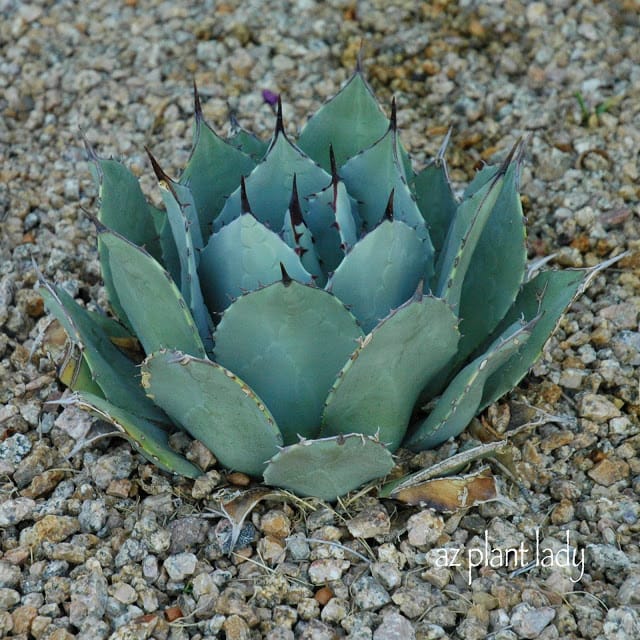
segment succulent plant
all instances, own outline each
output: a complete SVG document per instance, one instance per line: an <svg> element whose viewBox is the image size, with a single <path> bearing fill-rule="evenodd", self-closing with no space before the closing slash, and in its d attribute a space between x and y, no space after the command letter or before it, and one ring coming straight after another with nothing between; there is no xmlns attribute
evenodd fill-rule
<svg viewBox="0 0 640 640"><path fill-rule="evenodd" d="M195 91L195 133L192 154L179 180L170 179L150 155L165 206L163 211L147 203L136 178L120 162L91 155L99 187L100 207L96 220L99 255L110 313L86 310L56 284L43 283L42 292L49 311L64 327L70 343L59 377L73 392L72 400L115 424L138 451L163 469L195 478L202 471L168 445L171 432L182 428L209 448L224 467L263 477L267 484L330 500L389 472L398 446L422 451L461 433L475 415L516 385L535 361L567 305L578 294L588 274L580 270L546 271L527 277L524 224L518 189L523 143L518 143L501 165L482 167L458 201L451 190L445 157L446 140L436 158L416 174L398 135L394 103L387 119L359 68L338 94L309 119L294 144L285 131L279 101L274 135L268 144L233 123L231 135L225 140L207 126Z"/></svg>

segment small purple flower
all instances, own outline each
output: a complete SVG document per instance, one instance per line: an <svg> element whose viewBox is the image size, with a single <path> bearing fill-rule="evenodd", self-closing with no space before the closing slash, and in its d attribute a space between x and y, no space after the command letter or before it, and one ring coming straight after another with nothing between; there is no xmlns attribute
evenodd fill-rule
<svg viewBox="0 0 640 640"><path fill-rule="evenodd" d="M262 95L264 102L271 106L275 106L278 102L279 94L267 89L262 90Z"/></svg>

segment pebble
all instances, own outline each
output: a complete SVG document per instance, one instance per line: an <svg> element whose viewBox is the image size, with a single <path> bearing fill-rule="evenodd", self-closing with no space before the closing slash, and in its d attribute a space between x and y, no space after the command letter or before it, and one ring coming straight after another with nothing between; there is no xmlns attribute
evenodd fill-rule
<svg viewBox="0 0 640 640"><path fill-rule="evenodd" d="M391 612L383 616L383 621L375 630L373 634L373 640L412 640L416 638L416 632L411 622L406 618L400 614L395 612Z"/></svg>
<svg viewBox="0 0 640 640"><path fill-rule="evenodd" d="M40 546L44 541L61 542L81 529L77 518L67 516L47 515L32 526L21 531L20 538L20 544L24 546Z"/></svg>
<svg viewBox="0 0 640 640"><path fill-rule="evenodd" d="M409 544L415 547L424 547L432 545L438 540L444 529L444 521L442 516L437 515L431 510L424 510L411 516L407 523L408 540Z"/></svg>
<svg viewBox="0 0 640 640"><path fill-rule="evenodd" d="M640 605L640 572L635 572L627 577L625 580L620 586L617 597L620 604L625 605Z"/></svg>
<svg viewBox="0 0 640 640"><path fill-rule="evenodd" d="M521 638L531 639L538 638L545 628L555 617L555 610L551 607L544 607L536 608L526 603L522 603L515 606L511 614L510 622L515 633Z"/></svg>
<svg viewBox="0 0 640 640"><path fill-rule="evenodd" d="M308 571L310 581L314 584L323 584L338 580L342 577L343 572L349 568L350 562L342 559L328 558L318 560L314 560L310 565Z"/></svg>
<svg viewBox="0 0 640 640"><path fill-rule="evenodd" d="M380 583L375 578L368 576L363 576L354 582L352 586L352 591L355 605L358 609L366 611L376 611L390 602L391 598L388 593Z"/></svg>
<svg viewBox="0 0 640 640"><path fill-rule="evenodd" d="M26 520L31 519L37 502L29 498L19 498L7 499L0 503L0 527L5 527L18 524Z"/></svg>
<svg viewBox="0 0 640 640"><path fill-rule="evenodd" d="M376 505L366 508L347 522L347 527L351 535L355 538L371 538L389 533L391 526L389 516L385 508L381 505Z"/></svg>
<svg viewBox="0 0 640 640"><path fill-rule="evenodd" d="M605 458L598 463L591 469L587 473L593 480L599 484L607 487L626 479L629 475L630 471L629 464L621 460L617 460L609 458Z"/></svg>
<svg viewBox="0 0 640 640"><path fill-rule="evenodd" d="M171 579L177 582L181 582L194 573L197 563L197 557L192 553L185 552L169 556L163 563L163 566Z"/></svg>
<svg viewBox="0 0 640 640"><path fill-rule="evenodd" d="M580 399L578 405L578 411L580 416L594 421L595 422L601 423L620 416L620 411L613 402L602 396L595 394L590 394L586 393Z"/></svg>

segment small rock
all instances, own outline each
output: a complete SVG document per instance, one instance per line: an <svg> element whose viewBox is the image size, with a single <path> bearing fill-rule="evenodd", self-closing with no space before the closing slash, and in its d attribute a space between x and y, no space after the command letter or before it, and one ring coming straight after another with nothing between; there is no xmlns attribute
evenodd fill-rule
<svg viewBox="0 0 640 640"><path fill-rule="evenodd" d="M0 461L5 461L15 465L22 461L27 454L31 451L32 446L28 437L20 433L15 433L0 443Z"/></svg>
<svg viewBox="0 0 640 640"><path fill-rule="evenodd" d="M371 538L389 533L391 526L389 516L385 508L381 505L377 505L366 508L349 521L347 523L347 527L351 535L355 538Z"/></svg>
<svg viewBox="0 0 640 640"><path fill-rule="evenodd" d="M119 480L128 478L132 471L134 463L132 454L126 450L119 450L115 453L109 454L102 456L93 464L89 466L89 470L94 481L99 488L105 490L113 480Z"/></svg>
<svg viewBox="0 0 640 640"><path fill-rule="evenodd" d="M625 570L630 566L630 561L626 554L621 550L614 546L609 544L591 544L587 546L587 552L590 566L597 571L609 571L616 572Z"/></svg>
<svg viewBox="0 0 640 640"><path fill-rule="evenodd" d="M168 557L164 562L163 565L169 576L173 580L177 582L184 581L186 578L194 573L197 563L197 557L192 553L179 553Z"/></svg>
<svg viewBox="0 0 640 640"><path fill-rule="evenodd" d="M225 633L226 640L250 640L251 636L250 628L244 620L239 615L231 615L223 623L222 628Z"/></svg>
<svg viewBox="0 0 640 640"><path fill-rule="evenodd" d="M309 578L312 584L322 584L340 579L344 571L349 568L350 562L342 559L328 558L323 558L312 562L308 570Z"/></svg>
<svg viewBox="0 0 640 640"><path fill-rule="evenodd" d="M22 572L18 566L11 564L5 560L0 560L0 588L14 587L18 585L20 581Z"/></svg>
<svg viewBox="0 0 640 640"><path fill-rule="evenodd" d="M306 539L305 535L302 533L295 533L287 538L287 550L293 560L298 561L305 560L309 558L311 552L309 544Z"/></svg>
<svg viewBox="0 0 640 640"><path fill-rule="evenodd" d="M528 604L524 603L520 603L514 607L511 616L511 624L514 631L520 638L533 639L539 637L543 630L555 617L555 612L553 608L547 607L535 608Z"/></svg>
<svg viewBox="0 0 640 640"><path fill-rule="evenodd" d="M274 509L264 514L261 519L260 523L260 527L263 533L267 535L282 539L287 538L291 532L291 522L288 516L283 511Z"/></svg>
<svg viewBox="0 0 640 640"><path fill-rule="evenodd" d="M578 411L580 416L594 421L594 422L601 423L620 416L620 411L615 404L603 396L596 394L584 394L580 399L578 406Z"/></svg>
<svg viewBox="0 0 640 640"><path fill-rule="evenodd" d="M379 609L391 601L390 596L380 583L375 578L368 576L363 576L354 582L352 586L352 591L354 598L354 603L359 610L370 611L374 611Z"/></svg>
<svg viewBox="0 0 640 640"><path fill-rule="evenodd" d="M609 458L605 458L587 472L590 478L599 484L605 486L609 486L625 479L629 476L630 470L628 463L622 460Z"/></svg>
<svg viewBox="0 0 640 640"><path fill-rule="evenodd" d="M618 595L618 601L624 605L640 605L640 573L636 573L628 576L619 588Z"/></svg>
<svg viewBox="0 0 640 640"><path fill-rule="evenodd" d="M14 589L8 588L0 588L0 610L8 611L20 602L20 593Z"/></svg>
<svg viewBox="0 0 640 640"><path fill-rule="evenodd" d="M330 623L340 623L347 615L349 611L350 605L348 601L344 599L334 597L324 606L320 615L322 621Z"/></svg>
<svg viewBox="0 0 640 640"><path fill-rule="evenodd" d="M53 542L61 542L71 535L79 531L80 527L77 518L67 516L47 515L31 527L23 530L20 535L20 544L26 546L38 546L47 540Z"/></svg>
<svg viewBox="0 0 640 640"><path fill-rule="evenodd" d="M603 635L608 640L624 640L640 637L640 615L633 607L625 606L619 608L609 609L603 627Z"/></svg>
<svg viewBox="0 0 640 640"><path fill-rule="evenodd" d="M371 564L371 573L382 585L387 591L392 591L400 585L402 580L402 574L394 564L386 562L376 562Z"/></svg>
<svg viewBox="0 0 640 640"><path fill-rule="evenodd" d="M17 636L22 634L26 635L30 633L33 620L37 617L37 607L25 605L17 608L12 612L13 626L13 634Z"/></svg>
<svg viewBox="0 0 640 640"><path fill-rule="evenodd" d="M82 531L86 532L97 533L105 526L108 515L108 510L104 500L85 500L82 504L80 512L78 515L78 520Z"/></svg>
<svg viewBox="0 0 640 640"><path fill-rule="evenodd" d="M221 473L215 470L211 470L195 479L192 489L192 497L195 499L203 499L211 495L214 491L215 487L219 485L222 479Z"/></svg>
<svg viewBox="0 0 640 640"><path fill-rule="evenodd" d="M190 516L174 520L168 526L171 538L169 553L176 554L195 549L200 545L205 542L210 526L207 520L200 518Z"/></svg>
<svg viewBox="0 0 640 640"><path fill-rule="evenodd" d="M410 621L399 613L391 612L383 617L383 621L379 627L374 631L373 640L412 640L416 638L416 633Z"/></svg>
<svg viewBox="0 0 640 640"><path fill-rule="evenodd" d="M444 529L444 522L442 517L437 515L431 510L424 510L411 516L407 522L408 540L409 544L415 547L420 547L432 545L438 540Z"/></svg>
<svg viewBox="0 0 640 640"><path fill-rule="evenodd" d="M131 604L136 602L138 595L135 589L130 585L123 582L119 582L110 589L110 592L114 599L123 604Z"/></svg>
<svg viewBox="0 0 640 640"><path fill-rule="evenodd" d="M36 506L36 502L29 498L21 497L19 498L5 500L0 503L0 527L5 527L18 524L23 521L31 518Z"/></svg>

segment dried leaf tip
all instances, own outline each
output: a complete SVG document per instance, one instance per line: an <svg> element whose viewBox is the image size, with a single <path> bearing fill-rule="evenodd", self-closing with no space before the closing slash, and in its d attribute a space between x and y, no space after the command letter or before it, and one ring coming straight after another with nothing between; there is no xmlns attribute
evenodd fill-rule
<svg viewBox="0 0 640 640"><path fill-rule="evenodd" d="M157 178L160 183L165 183L168 187L171 181L171 179L164 171L147 146L144 146L145 150L149 158L154 172Z"/></svg>
<svg viewBox="0 0 640 640"><path fill-rule="evenodd" d="M285 267L283 263L281 262L280 261L280 266L282 278L282 282L285 287L289 286L293 280L287 272Z"/></svg>
<svg viewBox="0 0 640 640"><path fill-rule="evenodd" d="M203 115L201 102L195 78L194 76L193 83L194 109L194 114L197 122L203 119Z"/></svg>
<svg viewBox="0 0 640 640"><path fill-rule="evenodd" d="M391 190L387 204L385 210L383 218L392 222L394 218L394 196L395 188Z"/></svg>
<svg viewBox="0 0 640 640"><path fill-rule="evenodd" d="M248 198L247 194L245 178L241 175L241 183L240 187L241 191L241 214L248 214L246 213L252 214L252 212Z"/></svg>
<svg viewBox="0 0 640 640"><path fill-rule="evenodd" d="M294 227L305 224L304 221L297 188L297 178L294 172L292 190L289 206L289 210L292 224ZM295 235L295 228L294 233Z"/></svg>
<svg viewBox="0 0 640 640"><path fill-rule="evenodd" d="M276 123L275 138L280 134L286 135L284 129L283 118L282 101L280 96L278 94L277 102Z"/></svg>
<svg viewBox="0 0 640 640"><path fill-rule="evenodd" d="M398 131L397 130L397 113L396 100L394 95L391 102L391 112L389 124L389 129L394 132Z"/></svg>

